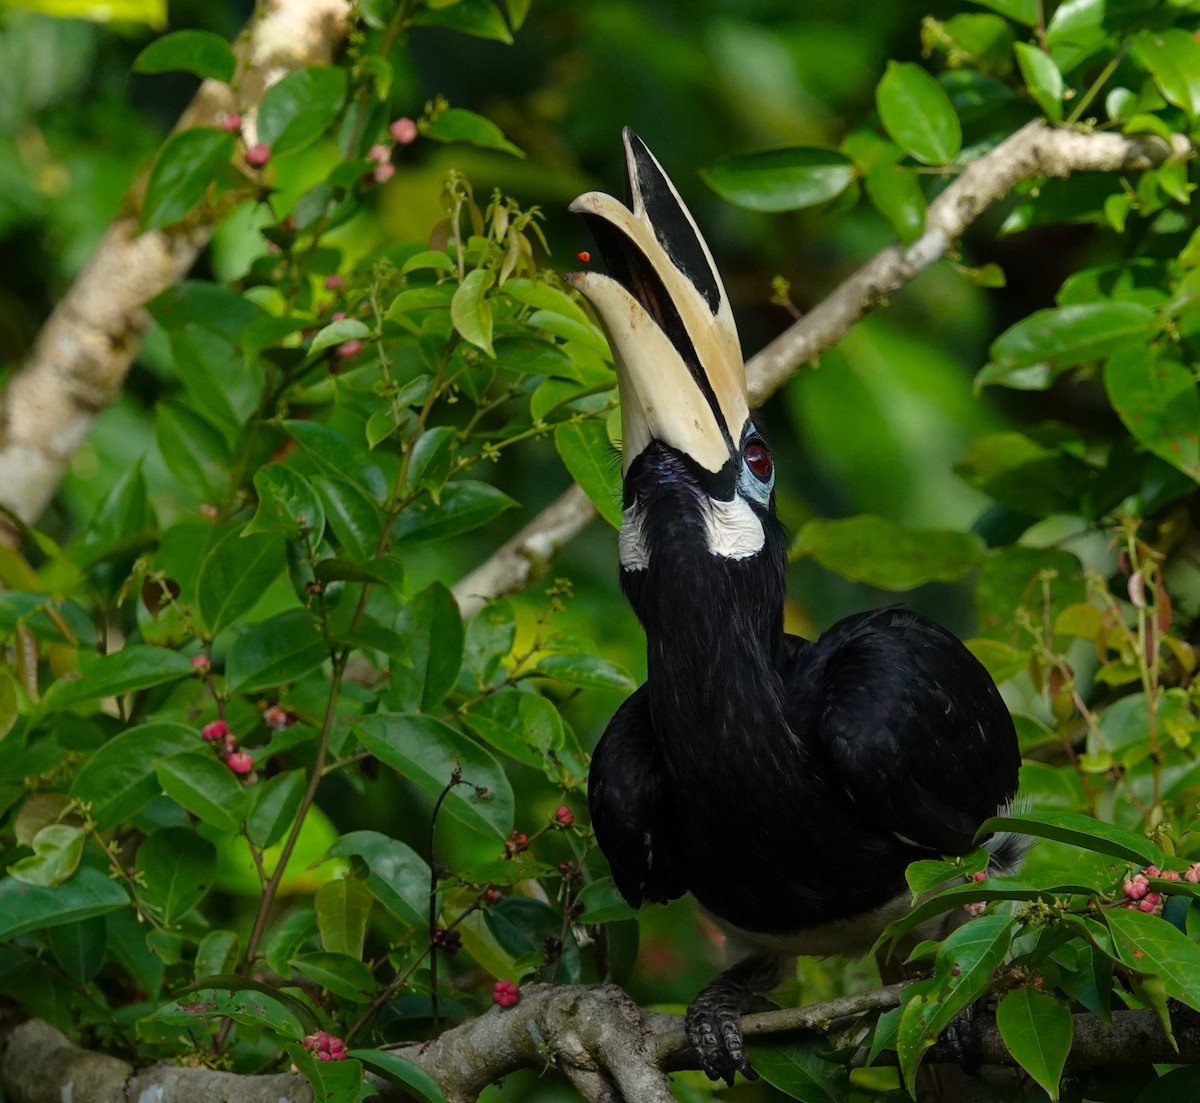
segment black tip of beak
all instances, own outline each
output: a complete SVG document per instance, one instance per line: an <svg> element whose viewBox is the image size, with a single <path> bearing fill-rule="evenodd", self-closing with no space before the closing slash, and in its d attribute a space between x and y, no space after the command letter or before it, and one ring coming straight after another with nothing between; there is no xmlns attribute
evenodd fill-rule
<svg viewBox="0 0 1200 1103"><path fill-rule="evenodd" d="M720 310L722 292L711 263L696 229L677 191L645 143L630 127L626 126L622 132L626 155L627 178L631 209L644 211L656 237L675 265L700 293L714 315Z"/></svg>

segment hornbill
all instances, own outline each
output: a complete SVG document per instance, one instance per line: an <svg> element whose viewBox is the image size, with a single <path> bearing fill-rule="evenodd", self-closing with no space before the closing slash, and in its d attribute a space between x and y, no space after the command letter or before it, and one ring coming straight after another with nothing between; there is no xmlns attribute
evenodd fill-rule
<svg viewBox="0 0 1200 1103"><path fill-rule="evenodd" d="M609 273L575 273L569 280L590 300L607 332L616 364L622 413L623 517L619 538L620 583L646 634L648 679L620 707L597 746L589 774L589 804L594 830L621 894L634 907L691 893L727 934L735 964L701 991L686 1013L685 1028L710 1079L754 1076L743 1045L740 1013L779 981L793 954L864 953L885 925L909 907L904 871L914 859L971 851L979 825L1008 806L1016 791L1019 755L1012 719L988 673L959 640L925 618L895 606L847 617L812 642L784 632L786 541L774 509L775 464L750 414L742 359L731 308L710 251L671 181L640 138L624 132L630 206L597 191L580 196L570 208L585 218ZM992 873L1012 867L1017 845L992 838Z"/></svg>

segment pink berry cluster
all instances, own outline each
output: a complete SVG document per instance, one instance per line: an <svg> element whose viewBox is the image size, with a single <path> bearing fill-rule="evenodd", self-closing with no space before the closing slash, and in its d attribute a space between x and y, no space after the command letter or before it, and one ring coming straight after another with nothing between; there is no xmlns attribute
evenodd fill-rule
<svg viewBox="0 0 1200 1103"><path fill-rule="evenodd" d="M1186 881L1193 884L1200 883L1200 862L1192 862L1184 873L1173 870L1160 870L1156 865L1150 865L1139 871L1133 873L1123 881L1122 890L1126 899L1121 906L1129 910L1138 910L1148 914L1161 914L1163 899L1161 894L1150 890L1149 878L1157 878L1169 881Z"/></svg>
<svg viewBox="0 0 1200 1103"><path fill-rule="evenodd" d="M338 1061L345 1060L347 1056L344 1042L339 1038L321 1030L306 1036L304 1040L304 1046L318 1061Z"/></svg>
<svg viewBox="0 0 1200 1103"><path fill-rule="evenodd" d="M507 980L500 980L495 983L492 993L492 1001L501 1008L508 1008L516 1005L520 999L520 988Z"/></svg>
<svg viewBox="0 0 1200 1103"><path fill-rule="evenodd" d="M201 733L204 740L215 745L217 750L230 770L241 777L250 774L253 768L253 760L251 754L238 749L237 738L230 730L226 722L220 719L203 726Z"/></svg>
<svg viewBox="0 0 1200 1103"><path fill-rule="evenodd" d="M574 825L575 819L574 814L568 806L564 805L560 805L555 809L554 818L557 824L563 828L568 828Z"/></svg>

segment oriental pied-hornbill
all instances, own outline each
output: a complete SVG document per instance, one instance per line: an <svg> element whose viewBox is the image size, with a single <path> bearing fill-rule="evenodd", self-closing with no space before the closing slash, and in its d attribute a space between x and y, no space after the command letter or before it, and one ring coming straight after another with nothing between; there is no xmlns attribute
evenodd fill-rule
<svg viewBox="0 0 1200 1103"><path fill-rule="evenodd" d="M914 859L970 851L979 825L1008 806L1016 791L1019 755L1012 719L986 670L954 636L919 615L894 607L847 617L813 642L784 633L786 544L774 511L773 457L750 416L742 358L729 302L708 248L674 186L642 141L627 130L624 136L631 204L592 191L575 201L603 255L609 275L587 272L569 277L595 308L608 334L617 367L622 412L624 509L619 541L622 586L646 633L648 680L618 710L594 752L589 781L589 805L596 835L623 896L634 907L691 893L726 932L736 962L699 994L686 1015L686 1029L711 1079L753 1074L744 1049L739 1014L779 979L792 954L864 953L885 925L910 906L904 871ZM1016 841L991 839L992 873L1011 868L1020 848Z"/></svg>

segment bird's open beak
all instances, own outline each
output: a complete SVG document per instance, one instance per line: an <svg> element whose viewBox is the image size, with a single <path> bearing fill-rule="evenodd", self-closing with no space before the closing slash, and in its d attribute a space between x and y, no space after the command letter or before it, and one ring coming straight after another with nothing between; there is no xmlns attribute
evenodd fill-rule
<svg viewBox="0 0 1200 1103"><path fill-rule="evenodd" d="M732 312L709 250L673 184L641 139L626 127L623 133L631 202L630 208L605 193L589 192L576 199L569 209L584 216L608 267L608 275L586 272L567 277L592 303L608 335L617 370L622 413L623 471L656 439L685 454L709 472L717 473L737 455L749 413L743 362Z"/></svg>

